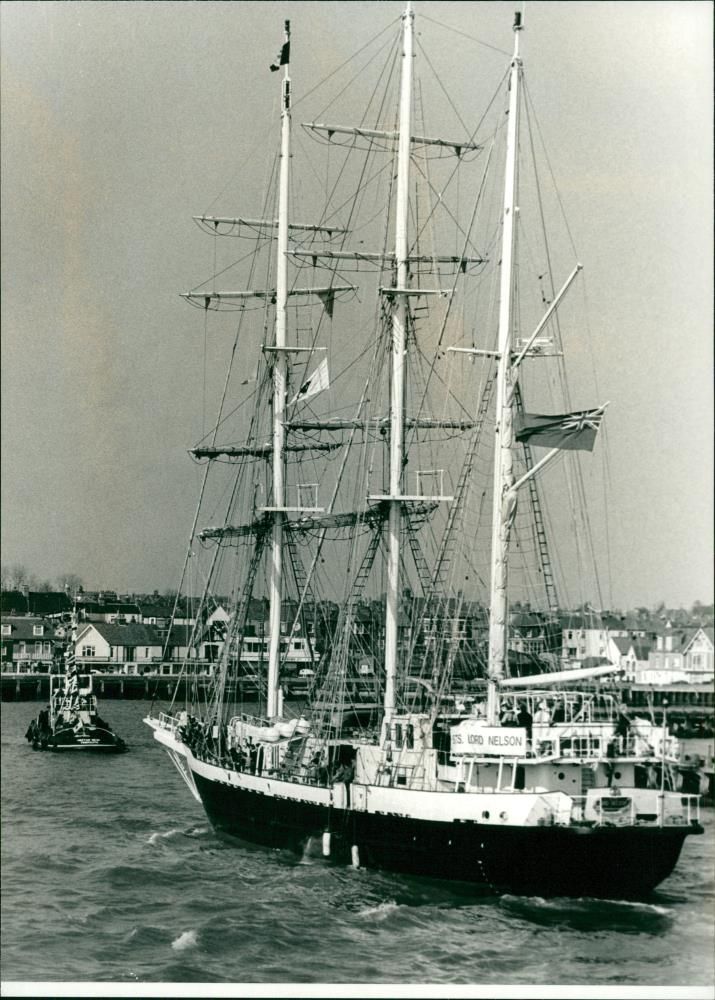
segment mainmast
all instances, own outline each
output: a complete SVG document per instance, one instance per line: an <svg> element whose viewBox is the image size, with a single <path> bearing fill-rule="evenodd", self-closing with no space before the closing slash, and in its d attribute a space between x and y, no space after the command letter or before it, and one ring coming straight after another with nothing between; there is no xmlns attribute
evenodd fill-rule
<svg viewBox="0 0 715 1000"><path fill-rule="evenodd" d="M517 149L521 63L519 52L519 39L521 28L521 14L516 12L514 24L514 48L509 81L509 98L502 237L498 345L498 362L495 438L492 539L487 716L490 725L498 724L498 683L506 675L508 620L508 596L507 592L509 539L516 508L513 445L514 372L511 364L513 319L513 270L516 239Z"/></svg>
<svg viewBox="0 0 715 1000"><path fill-rule="evenodd" d="M407 236L411 122L413 37L414 16L411 0L408 0L402 19L402 65L401 76L395 229L395 285L393 291L392 361L391 368L389 496L387 579L385 641L385 672L384 718L389 723L395 709L395 685L397 669L399 590L400 586L401 530L402 523L401 504L403 469L405 371L408 266L408 249Z"/></svg>
<svg viewBox="0 0 715 1000"><path fill-rule="evenodd" d="M275 347L273 370L272 435L273 446L272 463L272 495L273 517L269 597L269 636L267 691L267 713L269 720L279 713L279 680L281 621L283 578L283 525L285 502L285 420L287 373L286 327L288 292L287 274L289 169L290 163L291 85L289 73L289 62L286 58L282 89L281 116L281 142L277 239ZM290 21L286 20L284 52L290 41Z"/></svg>

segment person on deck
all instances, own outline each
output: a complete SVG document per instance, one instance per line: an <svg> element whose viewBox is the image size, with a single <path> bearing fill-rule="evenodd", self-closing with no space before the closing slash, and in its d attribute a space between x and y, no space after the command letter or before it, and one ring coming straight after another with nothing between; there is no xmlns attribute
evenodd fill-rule
<svg viewBox="0 0 715 1000"><path fill-rule="evenodd" d="M515 726L518 724L516 707L512 704L505 704L500 717L500 724L503 726Z"/></svg>
<svg viewBox="0 0 715 1000"><path fill-rule="evenodd" d="M552 718L552 724L561 723L565 722L565 710L563 701L559 701L555 706Z"/></svg>
<svg viewBox="0 0 715 1000"><path fill-rule="evenodd" d="M538 708L534 716L534 735L535 741L539 744L547 739L551 718L551 714L548 707L547 702L543 700L539 702Z"/></svg>
<svg viewBox="0 0 715 1000"><path fill-rule="evenodd" d="M526 705L522 703L519 707L516 719L518 726L526 729L527 739L530 743L532 738L533 718Z"/></svg>
<svg viewBox="0 0 715 1000"><path fill-rule="evenodd" d="M614 729L615 735L621 744L623 749L627 738L630 732L631 724L625 705L618 705L618 712Z"/></svg>

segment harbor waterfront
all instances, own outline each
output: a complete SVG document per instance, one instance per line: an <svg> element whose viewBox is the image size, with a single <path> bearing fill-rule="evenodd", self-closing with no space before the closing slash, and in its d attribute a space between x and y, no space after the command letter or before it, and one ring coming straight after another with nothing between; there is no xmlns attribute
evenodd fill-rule
<svg viewBox="0 0 715 1000"><path fill-rule="evenodd" d="M243 845L227 846L212 833L201 806L186 796L178 774L167 780L165 766L141 720L150 707L147 701L115 701L110 718L128 742L131 752L110 759L72 758L34 753L24 739L28 704L2 704L2 812L4 819L2 862L3 980L12 981L56 981L281 983L580 984L600 987L638 985L708 986L714 977L715 812L702 809L705 836L687 838L676 871L644 901L622 901L463 894L471 890L426 880L338 866L322 859L318 843L301 858Z"/></svg>

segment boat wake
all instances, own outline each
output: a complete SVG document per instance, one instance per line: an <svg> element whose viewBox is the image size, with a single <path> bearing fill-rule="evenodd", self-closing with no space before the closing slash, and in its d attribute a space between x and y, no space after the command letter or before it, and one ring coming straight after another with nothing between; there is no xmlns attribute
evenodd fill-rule
<svg viewBox="0 0 715 1000"><path fill-rule="evenodd" d="M599 928L617 929L624 932L641 933L645 930L654 933L662 930L664 924L669 923L673 911L667 907L642 901L598 899L591 897L568 898L564 897L545 898L540 896L522 897L506 894L499 900L500 906L512 913L539 924L550 926L561 924L575 929L588 930Z"/></svg>
<svg viewBox="0 0 715 1000"><path fill-rule="evenodd" d="M162 840L166 840L182 833L182 831L176 828L175 828L165 832L153 832L148 839L148 843L153 845Z"/></svg>
<svg viewBox="0 0 715 1000"><path fill-rule="evenodd" d="M370 906L358 911L356 915L359 919L364 919L373 922L382 922L386 920L399 910L400 904L393 900L385 901L373 906Z"/></svg>
<svg viewBox="0 0 715 1000"><path fill-rule="evenodd" d="M309 836L303 847L302 853L298 862L299 865L313 865L319 862L324 862L330 860L323 855L323 849L322 838L315 836Z"/></svg>
<svg viewBox="0 0 715 1000"><path fill-rule="evenodd" d="M205 836L211 832L210 827L206 826L197 826L185 832L184 836L191 838L197 838Z"/></svg>
<svg viewBox="0 0 715 1000"><path fill-rule="evenodd" d="M195 930L183 931L173 942L171 946L174 951L183 951L197 946L197 933Z"/></svg>
<svg viewBox="0 0 715 1000"><path fill-rule="evenodd" d="M205 826L198 826L188 830L184 830L179 828L173 828L167 831L162 832L158 831L152 832L147 841L148 844L152 845L178 837L183 837L191 839L197 839L205 835L209 832L209 828Z"/></svg>

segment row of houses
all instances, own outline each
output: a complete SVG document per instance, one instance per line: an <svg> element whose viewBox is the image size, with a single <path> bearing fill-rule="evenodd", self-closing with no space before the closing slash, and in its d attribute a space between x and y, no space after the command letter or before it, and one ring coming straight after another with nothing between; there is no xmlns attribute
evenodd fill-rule
<svg viewBox="0 0 715 1000"><path fill-rule="evenodd" d="M83 671L134 674L156 673L175 674L185 660L195 660L199 672L211 674L224 646L229 615L221 605L198 621L190 616L179 616L171 626L171 612L151 608L137 614L103 608L88 611L88 618L75 622L35 616L3 616L0 623L1 640L0 661L3 673L41 673L62 671L67 648L72 642L72 632L77 633L73 645L75 662ZM241 660L247 668L256 668L267 658L269 638L265 632L264 602L257 602L249 612L241 650ZM285 624L281 641L281 654L287 668L296 672L312 665L316 655L312 628L302 631L299 627L290 635Z"/></svg>
<svg viewBox="0 0 715 1000"><path fill-rule="evenodd" d="M712 683L714 676L714 628L701 626L673 627L669 621L655 633L630 632L622 630L585 630L581 633L585 638L581 649L590 647L591 662L609 662L624 668L626 682L645 685L700 684ZM564 657L566 665L579 666L579 657Z"/></svg>
<svg viewBox="0 0 715 1000"><path fill-rule="evenodd" d="M556 616L517 607L510 615L510 659L527 672L611 663L624 668L626 682L646 685L709 684L714 678L714 636L712 627L679 626L669 622L638 621L604 612L568 613ZM229 615L221 603L197 622L190 606L173 607L154 595L143 602L106 599L75 602L78 621L74 656L84 668L141 672L163 663L176 664L189 657L210 666L222 652ZM439 606L405 595L400 614L403 648L424 650L448 639L467 657L483 665L489 617L482 605L457 598ZM44 670L59 665L69 634L71 613L67 610L49 615L2 615L2 670ZM326 646L337 619L337 607L326 602L309 609L290 636L296 606L287 601L284 606L282 643L284 658L298 668L308 668ZM249 603L241 658L246 662L258 664L267 655L267 601L256 598ZM377 600L360 605L352 628L366 651L378 654L382 643L383 606Z"/></svg>

